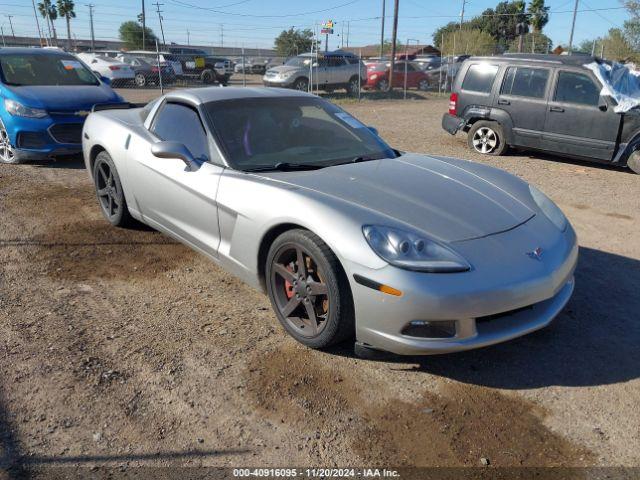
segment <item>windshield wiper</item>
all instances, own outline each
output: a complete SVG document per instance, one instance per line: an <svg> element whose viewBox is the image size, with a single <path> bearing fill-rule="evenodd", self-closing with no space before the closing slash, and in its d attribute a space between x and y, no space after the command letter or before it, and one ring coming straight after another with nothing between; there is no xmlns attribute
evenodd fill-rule
<svg viewBox="0 0 640 480"><path fill-rule="evenodd" d="M326 165L310 164L304 164L284 162L279 162L274 165L261 166L245 169L242 171L249 172L274 171L305 171L321 169L326 167Z"/></svg>

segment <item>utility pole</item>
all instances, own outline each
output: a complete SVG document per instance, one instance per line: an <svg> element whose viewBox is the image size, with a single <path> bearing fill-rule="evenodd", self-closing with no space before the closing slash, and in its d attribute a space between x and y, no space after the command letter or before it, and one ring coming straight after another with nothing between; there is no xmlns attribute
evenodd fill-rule
<svg viewBox="0 0 640 480"><path fill-rule="evenodd" d="M382 0L382 6L381 27L381 32L380 49L379 56L383 58L384 41L385 19L385 7L386 1Z"/></svg>
<svg viewBox="0 0 640 480"><path fill-rule="evenodd" d="M145 35L146 37L146 26L145 5L145 0L142 0L142 49L145 50L145 46L146 40Z"/></svg>
<svg viewBox="0 0 640 480"><path fill-rule="evenodd" d="M345 47L344 46L344 22L341 22L341 32L340 37L341 48Z"/></svg>
<svg viewBox="0 0 640 480"><path fill-rule="evenodd" d="M163 48L166 48L166 44L164 35L163 26L163 22L162 24L163 18L161 14L163 12L160 10L160 6L164 5L164 4L157 2L154 5L156 6L161 32Z"/></svg>
<svg viewBox="0 0 640 480"><path fill-rule="evenodd" d="M188 28L187 31L187 45L190 46L190 32Z"/></svg>
<svg viewBox="0 0 640 480"><path fill-rule="evenodd" d="M463 25L465 12L466 0L463 0L462 4L462 8L460 18L460 29L462 29Z"/></svg>
<svg viewBox="0 0 640 480"><path fill-rule="evenodd" d="M88 4L89 10L90 24L91 44L91 50L95 52L95 41L94 28L93 15L93 11L94 5L92 4Z"/></svg>
<svg viewBox="0 0 640 480"><path fill-rule="evenodd" d="M350 29L350 21L348 21L347 24L347 30L346 45L347 49L349 47L349 43Z"/></svg>
<svg viewBox="0 0 640 480"><path fill-rule="evenodd" d="M39 37L40 46L42 46L42 36L39 23L36 6L35 4L35 0L32 0L32 4L36 23Z"/></svg>
<svg viewBox="0 0 640 480"><path fill-rule="evenodd" d="M394 13L392 34L391 57L390 61L389 84L389 91L391 91L393 87L393 81L395 65L396 44L397 38L398 15L399 13L399 0L394 0Z"/></svg>
<svg viewBox="0 0 640 480"><path fill-rule="evenodd" d="M220 33L221 43L221 47L224 47L224 25L222 24L220 24Z"/></svg>
<svg viewBox="0 0 640 480"><path fill-rule="evenodd" d="M14 29L12 23L12 19L13 15L7 14L6 17L8 18L12 34L12 37L15 38L15 34Z"/></svg>
<svg viewBox="0 0 640 480"><path fill-rule="evenodd" d="M5 41L3 25L0 25L0 36L2 37L2 41L3 47L6 47L6 43Z"/></svg>
<svg viewBox="0 0 640 480"><path fill-rule="evenodd" d="M577 14L579 2L579 0L575 0L575 3L573 15L572 24L569 42L568 48L568 52L570 56L572 54L573 44L574 33Z"/></svg>

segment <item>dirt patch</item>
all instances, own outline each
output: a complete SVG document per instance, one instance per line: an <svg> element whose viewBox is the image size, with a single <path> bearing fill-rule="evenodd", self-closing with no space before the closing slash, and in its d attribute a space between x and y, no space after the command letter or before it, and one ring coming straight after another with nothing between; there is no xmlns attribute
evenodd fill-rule
<svg viewBox="0 0 640 480"><path fill-rule="evenodd" d="M383 397L378 394L385 387L358 380L357 372L343 372L333 364L324 362L324 354L300 349L286 348L258 356L248 369L250 397L256 406L277 421L291 424L297 428L327 432L345 439L349 447L367 464L407 466L479 466L482 458L488 459L492 466L580 466L591 464L591 453L569 443L543 425L545 411L531 403L505 395L493 389L452 383L444 385L437 393L426 391L416 397L415 402Z"/></svg>
<svg viewBox="0 0 640 480"><path fill-rule="evenodd" d="M633 217L630 216L625 214L621 214L613 212L614 213L606 213L606 216L613 218L620 219L629 220L633 220Z"/></svg>
<svg viewBox="0 0 640 480"><path fill-rule="evenodd" d="M36 236L29 240L36 247L35 253L42 263L42 271L51 277L75 280L92 278L115 279L145 278L163 273L189 261L197 255L163 234L154 231L130 230L113 227L103 220L79 221L81 222L54 225L45 234Z"/></svg>

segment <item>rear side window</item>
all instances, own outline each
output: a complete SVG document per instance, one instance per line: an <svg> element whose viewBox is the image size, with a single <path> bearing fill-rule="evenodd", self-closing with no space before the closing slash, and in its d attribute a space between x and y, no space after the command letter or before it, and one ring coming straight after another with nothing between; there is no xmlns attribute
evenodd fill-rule
<svg viewBox="0 0 640 480"><path fill-rule="evenodd" d="M483 93L490 93L492 88L493 83L498 71L498 65L482 64L474 64L469 67L462 85L462 90Z"/></svg>
<svg viewBox="0 0 640 480"><path fill-rule="evenodd" d="M174 103L166 103L157 114L155 118L151 129L161 140L176 141L184 144L195 158L202 160L208 160L208 146L207 137L198 113L192 108L185 105Z"/></svg>
<svg viewBox="0 0 640 480"><path fill-rule="evenodd" d="M534 98L544 98L547 83L549 75L549 70L545 69L521 67L509 67L506 74L501 91L501 94Z"/></svg>
<svg viewBox="0 0 640 480"><path fill-rule="evenodd" d="M560 71L559 73L554 100L558 102L572 103L585 105L598 106L600 95L600 90L588 75L576 72Z"/></svg>

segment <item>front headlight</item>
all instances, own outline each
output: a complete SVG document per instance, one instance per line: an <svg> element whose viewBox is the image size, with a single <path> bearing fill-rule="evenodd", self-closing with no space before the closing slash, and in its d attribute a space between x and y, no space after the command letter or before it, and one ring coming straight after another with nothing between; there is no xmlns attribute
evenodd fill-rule
<svg viewBox="0 0 640 480"><path fill-rule="evenodd" d="M282 72L284 73L279 73L279 75L278 75L280 79L286 79L292 76L294 72Z"/></svg>
<svg viewBox="0 0 640 480"><path fill-rule="evenodd" d="M540 209L545 215L559 230L564 231L566 230L568 223L567 219L558 206L548 197L541 191L532 185L529 185L530 192L534 200Z"/></svg>
<svg viewBox="0 0 640 480"><path fill-rule="evenodd" d="M394 228L381 226L365 225L363 231L365 238L375 253L390 264L405 269L425 272L440 273L468 271L471 267L467 261L451 249L423 236Z"/></svg>
<svg viewBox="0 0 640 480"><path fill-rule="evenodd" d="M28 107L16 101L9 99L4 99L4 106L7 112L12 115L16 116L32 118L42 118L47 116L47 111L42 109L36 108Z"/></svg>
<svg viewBox="0 0 640 480"><path fill-rule="evenodd" d="M377 74L373 74L369 77L373 80L377 79L378 77L378 75Z"/></svg>

